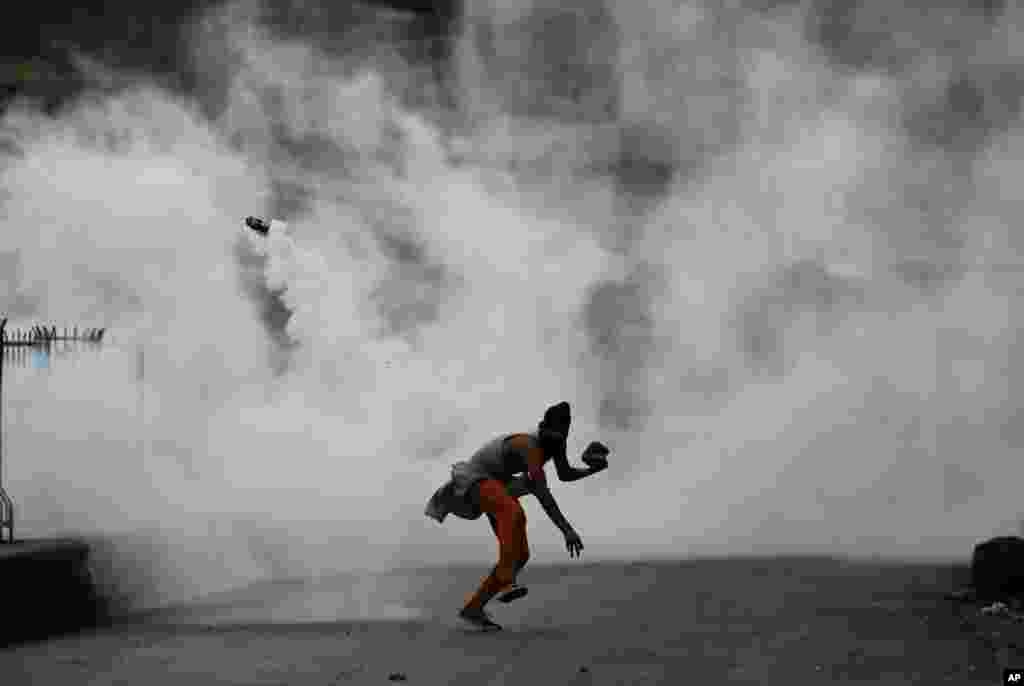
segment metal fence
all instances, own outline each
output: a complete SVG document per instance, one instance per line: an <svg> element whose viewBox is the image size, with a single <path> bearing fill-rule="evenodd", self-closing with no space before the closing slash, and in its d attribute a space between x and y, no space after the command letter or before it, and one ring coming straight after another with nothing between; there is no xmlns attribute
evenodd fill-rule
<svg viewBox="0 0 1024 686"><path fill-rule="evenodd" d="M5 318L0 321L0 543L14 542L14 521L15 515L13 503L3 488L3 460L4 456L3 449L3 369L5 365L5 353L7 348L6 339L6 329L7 319Z"/></svg>
<svg viewBox="0 0 1024 686"><path fill-rule="evenodd" d="M13 543L15 539L15 505L3 486L4 466L3 382L4 369L22 367L48 365L51 358L73 352L72 348L60 348L61 344L82 344L97 346L102 342L106 329L92 328L65 327L61 329L55 326L34 325L28 328L7 330L8 318L0 318L0 543Z"/></svg>
<svg viewBox="0 0 1024 686"><path fill-rule="evenodd" d="M97 348L103 341L104 329L86 329L79 331L70 328L65 331L58 331L53 328L47 329L40 327L38 329L16 330L8 333L4 343L5 351L3 363L7 368L33 368L49 367L51 362L70 356L79 351Z"/></svg>

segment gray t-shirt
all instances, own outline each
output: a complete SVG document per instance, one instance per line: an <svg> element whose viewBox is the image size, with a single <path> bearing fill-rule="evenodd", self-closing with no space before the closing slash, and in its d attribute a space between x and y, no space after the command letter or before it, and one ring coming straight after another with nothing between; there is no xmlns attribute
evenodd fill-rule
<svg viewBox="0 0 1024 686"><path fill-rule="evenodd" d="M475 519L481 515L479 508L469 496L473 486L484 479L495 479L507 484L518 474L527 471L527 457L525 449L509 446L509 439L519 434L506 434L497 437L485 444L468 461L461 461L452 465L450 481L437 491L428 503L425 514L442 523L447 514L453 513L462 518ZM529 448L540 446L537 434L526 434Z"/></svg>

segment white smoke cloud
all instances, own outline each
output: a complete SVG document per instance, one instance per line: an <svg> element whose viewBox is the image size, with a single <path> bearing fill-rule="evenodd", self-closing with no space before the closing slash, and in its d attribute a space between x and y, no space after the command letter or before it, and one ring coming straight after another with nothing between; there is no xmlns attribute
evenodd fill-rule
<svg viewBox="0 0 1024 686"><path fill-rule="evenodd" d="M178 598L270 575L302 575L358 567L489 556L488 527L456 522L441 529L421 515L424 502L449 468L497 432L531 429L547 405L565 398L575 405L574 445L600 437L613 447L612 470L557 494L593 557L791 550L953 556L1015 520L1013 486L1022 476L1014 448L1015 273L977 266L1016 258L1014 173L1020 139L1014 117L972 154L919 143L906 126L908 110L941 93L955 75L950 57L927 51L902 73L873 66L843 70L802 30L808 18L794 11L721 13L709 5L606 4L599 10L478 6L464 21L452 77L465 126L451 114L412 105L422 72L391 52L286 36L261 22L255 5L240 3L206 16L196 25L194 54L204 85L187 97L145 83L84 98L51 119L27 105L4 116L4 133L17 152L4 159L1 252L17 254L23 277L11 282L3 303L32 303L25 318L110 327L112 345L92 358L35 375L19 370L5 375L6 474L29 531L73 530L105 535L158 531L166 546L164 595ZM536 504L526 503L538 560L561 544ZM281 217L290 228L264 238L244 232L240 220L251 213ZM979 51L991 63L1018 62L995 31ZM574 36L532 30L551 17L579 30ZM267 362L267 326L275 331L283 372ZM260 319L263 306L284 308L287 324ZM145 354L145 382L134 380L138 348Z"/></svg>

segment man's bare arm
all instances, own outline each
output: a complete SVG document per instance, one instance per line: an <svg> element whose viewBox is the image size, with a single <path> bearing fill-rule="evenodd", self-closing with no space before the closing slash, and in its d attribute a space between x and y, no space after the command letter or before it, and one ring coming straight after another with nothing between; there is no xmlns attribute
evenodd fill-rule
<svg viewBox="0 0 1024 686"><path fill-rule="evenodd" d="M560 450L554 453L553 458L559 480L565 482L572 482L592 475L600 472L607 468L607 461L590 465L585 469L576 468L570 465L564 450ZM581 459L585 460L588 455L592 453L594 443L581 455Z"/></svg>
<svg viewBox="0 0 1024 686"><path fill-rule="evenodd" d="M558 529L565 535L576 532L564 516L557 504L550 490L545 483L538 483L534 482L532 486L532 492L537 498L545 512Z"/></svg>
<svg viewBox="0 0 1024 686"><path fill-rule="evenodd" d="M588 463L588 468L584 469L576 468L570 465L566 455L566 444L564 438L555 438L542 434L540 449L531 445L527 435L519 434L510 439L511 446L527 453L528 464L533 470L533 476L543 479L542 473L537 471L543 466L545 454L549 455L555 464L557 474L561 482L572 482L600 472L607 468L607 460L600 459L608 454L608 449L600 443L592 442L582 454L580 459ZM588 457L598 455L598 461L592 464L588 461Z"/></svg>

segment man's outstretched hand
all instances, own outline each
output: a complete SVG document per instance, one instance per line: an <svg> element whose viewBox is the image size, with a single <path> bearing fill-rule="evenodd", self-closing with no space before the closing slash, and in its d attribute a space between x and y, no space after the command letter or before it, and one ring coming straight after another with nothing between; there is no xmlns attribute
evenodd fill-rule
<svg viewBox="0 0 1024 686"><path fill-rule="evenodd" d="M584 547L581 539L577 533L573 531L570 531L565 534L565 544L571 558L579 556Z"/></svg>
<svg viewBox="0 0 1024 686"><path fill-rule="evenodd" d="M592 472L600 471L608 467L608 462L607 457L611 451L602 443L595 441L589 444L580 459L591 468Z"/></svg>

